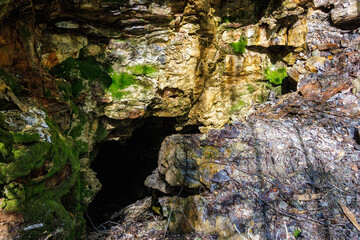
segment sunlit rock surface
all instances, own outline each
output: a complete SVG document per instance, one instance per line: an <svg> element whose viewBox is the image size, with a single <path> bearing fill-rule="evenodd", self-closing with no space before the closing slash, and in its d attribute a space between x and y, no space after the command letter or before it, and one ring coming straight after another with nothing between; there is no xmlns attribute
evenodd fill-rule
<svg viewBox="0 0 360 240"><path fill-rule="evenodd" d="M99 143L110 140L125 143L150 117L174 119L177 134L166 138L159 154L159 165L144 183L155 190L149 211L149 198L118 212L117 225L91 235L96 239L108 237L126 239L143 238L222 239L280 239L301 237L315 239L357 239L356 225L349 212L358 218L359 121L360 64L359 6L356 0L295 0L279 1L273 0L231 1L209 0L130 0L124 1L102 0L41 1L5 0L0 3L0 238L47 239L74 239L84 237L86 207L91 202L101 186L90 166L97 153ZM202 132L198 135L184 134L190 132Z"/></svg>
<svg viewBox="0 0 360 240"><path fill-rule="evenodd" d="M326 226L326 219L331 217L334 222L342 222L343 218L339 214L341 210L338 202L346 202L358 219L358 204L355 198L359 196L357 179L359 174L357 167L360 154L359 143L355 140L359 125L359 107L351 111L352 106L359 106L359 100L350 93L336 95L325 104L336 104L340 112L314 112L314 105L296 96L270 107L263 113L255 114L245 123L236 122L220 130L212 130L204 135L173 135L164 140L159 156L158 180L169 187L161 188L161 183L147 181L148 186L155 188L166 193L176 194L182 191L195 192L195 195L187 198L177 197L164 197L159 199L165 216L171 216L170 231L179 232L199 232L210 235L215 234L222 238L228 239L247 238L249 232L261 238L285 237L285 232L282 228L284 221L292 234L299 228L304 238L324 239L324 235L338 232L339 236L360 236L353 226L351 231L337 225L328 230ZM308 117L297 116L291 117L284 114L279 118L275 113L288 102L287 111L297 106L303 108L302 113ZM348 191L343 191L340 186L348 186ZM316 212L311 212L314 206L318 207ZM295 98L302 103L296 103Z"/></svg>

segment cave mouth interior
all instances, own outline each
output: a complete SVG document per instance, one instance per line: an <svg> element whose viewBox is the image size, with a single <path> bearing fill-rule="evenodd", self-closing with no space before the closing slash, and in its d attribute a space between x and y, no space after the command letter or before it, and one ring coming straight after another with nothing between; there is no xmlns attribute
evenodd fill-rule
<svg viewBox="0 0 360 240"><path fill-rule="evenodd" d="M112 214L124 207L146 197L152 194L151 190L144 186L144 181L157 166L158 154L161 144L165 137L175 133L175 128L176 120L173 118L149 118L144 121L141 127L137 128L133 133L131 138L124 143L116 141L108 141L101 143L97 146L98 153L90 167L97 173L97 177L102 184L102 188L87 209L87 219L89 228L93 224L97 226L109 220Z"/></svg>

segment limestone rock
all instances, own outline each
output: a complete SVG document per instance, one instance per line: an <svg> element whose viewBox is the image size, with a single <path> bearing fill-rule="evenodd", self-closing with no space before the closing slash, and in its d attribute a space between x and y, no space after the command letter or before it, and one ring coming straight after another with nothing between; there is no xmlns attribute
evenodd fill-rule
<svg viewBox="0 0 360 240"><path fill-rule="evenodd" d="M42 60L41 58L42 63L46 68L50 69L54 66L62 62L68 58L71 57L77 58L80 50L80 49L87 45L88 42L86 37L82 36L75 36L68 34L48 34L44 35L43 39Z"/></svg>
<svg viewBox="0 0 360 240"><path fill-rule="evenodd" d="M5 222L0 229L0 235L11 235L9 227L15 228L14 239L24 232L24 239L57 238L80 238L84 229L83 213L101 186L90 166L97 144L105 140L126 141L147 117L176 119L176 130L186 132L190 129L200 129L202 134L179 134L167 137L160 150L158 166L144 184L165 194L152 213L147 209L157 198L142 200L142 207L131 206L124 211L132 219L108 228L115 237L120 232L125 239L158 237L163 240L166 232L186 234L175 237L195 239L195 229L202 238L245 239L284 239L301 232L303 238L319 239L326 234L334 238L359 238L358 233L340 214L339 202L345 202L358 219L357 191L359 144L358 140L360 56L357 2L353 0L226 1L214 0L174 0L160 1L138 0L115 1L105 0L42 1L4 0L0 2L0 69L0 108L0 221ZM286 68L289 76L281 86L274 86L266 79L265 71ZM285 96L280 95L284 92L293 92Z"/></svg>
<svg viewBox="0 0 360 240"><path fill-rule="evenodd" d="M298 85L298 90L303 94L305 98L317 102L324 102L326 101L338 92L343 90L349 87L352 83L345 77L338 77L331 75L327 75L329 76L323 75L312 74L308 75L305 75L300 81Z"/></svg>
<svg viewBox="0 0 360 240"><path fill-rule="evenodd" d="M344 1L339 1L335 2L334 7L334 8L331 12L331 17L333 22L338 25L346 27L349 27L356 28L360 25L359 2L356 0L346 0Z"/></svg>
<svg viewBox="0 0 360 240"><path fill-rule="evenodd" d="M314 6L317 8L325 7L329 7L332 3L333 5L335 1L333 0L314 0Z"/></svg>
<svg viewBox="0 0 360 240"><path fill-rule="evenodd" d="M323 57L313 56L315 57L308 58L305 64L305 66L309 71L317 73L319 69L320 68L324 66L325 62L327 59Z"/></svg>
<svg viewBox="0 0 360 240"><path fill-rule="evenodd" d="M353 130L356 129L357 121L355 115L344 118L351 107L350 101L343 100L344 108L338 108L343 116L332 115L331 120L320 117L321 113L314 111L310 102L303 101L301 107L309 114L307 119L294 117L288 117L268 119L269 116L262 118L261 113L245 123L235 123L220 130L213 130L204 135L174 135L167 138L163 143L159 158L159 171L165 182L183 191L187 189L207 189L207 191L186 198L166 197L160 199L164 214L172 220L169 227L171 231L183 233L196 231L208 234L218 234L219 238L230 239L248 236L249 231L255 236L262 238L286 233L279 229L279 218L287 222L289 217L307 219L303 221L289 221L287 226L294 231L300 228L303 235L316 239L322 239L322 232L327 228L306 222L322 222L323 218L318 215L313 215L306 210L315 204L312 199L320 201L321 212L327 216L342 210L336 202L346 198L347 192L340 196L338 192L328 195L326 190L315 193L312 188L325 184L335 185L343 184L350 179L356 179L358 173L351 170L354 161L359 155L358 145L353 138ZM262 216L268 219L269 228L265 230L262 224L254 221ZM337 132L339 128L331 128L328 121L334 121L343 127L343 132ZM269 108L276 112L280 105L289 109L284 100L277 105ZM355 209L357 204L351 201L350 208ZM340 227L336 231L344 233L345 229ZM335 98L331 103L340 104ZM348 92L341 96L346 96L352 98ZM294 104L294 100L289 99L288 103ZM358 232L353 232L353 237L358 236ZM307 192L311 198L304 198ZM262 215L265 207L266 214ZM277 214L278 219L272 218ZM354 103L359 102L353 98ZM346 129L352 129L349 133Z"/></svg>

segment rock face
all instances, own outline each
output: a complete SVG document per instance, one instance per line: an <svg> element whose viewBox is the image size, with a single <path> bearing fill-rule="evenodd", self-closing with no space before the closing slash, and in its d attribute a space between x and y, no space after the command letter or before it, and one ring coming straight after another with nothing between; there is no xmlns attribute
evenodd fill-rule
<svg viewBox="0 0 360 240"><path fill-rule="evenodd" d="M219 238L228 239L248 238L250 231L252 237L260 239L280 237L286 238L284 223L291 235L300 229L303 237L314 239L324 239L324 235L336 233L338 237L343 236L359 237L357 230L347 230L341 227L332 226L330 232L326 226L326 219L332 218L333 224L344 221L339 214L342 210L338 204L344 202L358 218L357 203L353 197L359 195L358 191L343 192L338 186L347 186L347 182L356 181L348 189L358 189L358 170L359 144L354 140L354 134L359 125L359 107L351 114L347 109L353 104L358 107L359 100L348 94L337 94L326 104L332 104L340 100L344 105L340 113L344 116L339 117L325 112L314 112L314 107L305 100L296 103L296 99L301 100L300 96L295 95L288 101L298 107L302 107L307 117L279 117L274 113L284 102L271 107L267 112L252 116L246 123L236 122L220 130L211 130L208 134L190 135L172 135L163 142L159 157L158 169L153 173L158 177L158 181L150 181L154 176L148 177L147 185L169 194L176 194L180 191L202 192L186 198L172 197L161 197L159 201L163 209L164 216L171 218L169 230L175 232L197 232L209 235L217 234ZM316 212L310 212L316 206Z"/></svg>
<svg viewBox="0 0 360 240"><path fill-rule="evenodd" d="M90 166L96 154L95 146L102 141L111 140L125 142L148 117L175 118L178 133L196 127L203 133L198 135L173 135L166 139L159 154L159 166L146 181L146 185L168 195L152 201L152 205L158 200L159 213L169 220L161 234L194 232L226 239L251 238L286 238L290 235L316 239L331 238L355 239L360 236L341 214L348 208L353 213L358 207L359 107L360 75L359 46L360 42L358 1L305 0L267 1L174 0L162 1L137 0L115 1L108 0L38 1L0 1L0 239L22 238L27 239L73 239L82 237L85 224L83 213L101 186ZM151 232L154 225L152 221L146 228Z"/></svg>

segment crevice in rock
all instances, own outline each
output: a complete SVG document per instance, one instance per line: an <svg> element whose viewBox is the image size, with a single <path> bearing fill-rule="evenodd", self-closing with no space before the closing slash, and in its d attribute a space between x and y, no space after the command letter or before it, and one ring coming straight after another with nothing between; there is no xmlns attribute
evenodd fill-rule
<svg viewBox="0 0 360 240"><path fill-rule="evenodd" d="M359 129L355 129L354 135L354 139L357 144L360 145L360 134Z"/></svg>
<svg viewBox="0 0 360 240"><path fill-rule="evenodd" d="M176 120L173 118L150 118L143 121L142 126L136 129L130 138L124 143L117 141L108 141L99 144L97 156L91 165L102 185L102 189L97 195L89 206L87 211L90 218L94 225L98 225L110 219L111 215L122 208L141 199L151 195L152 191L144 185L145 178L157 167L158 161L158 154L161 144L165 137L175 133L175 128Z"/></svg>
<svg viewBox="0 0 360 240"><path fill-rule="evenodd" d="M283 81L281 87L282 89L281 90L282 94L288 94L286 93L296 92L297 88L297 82L289 77L286 77Z"/></svg>

